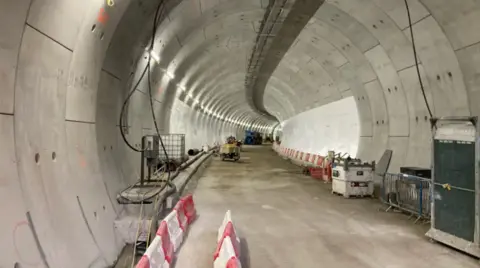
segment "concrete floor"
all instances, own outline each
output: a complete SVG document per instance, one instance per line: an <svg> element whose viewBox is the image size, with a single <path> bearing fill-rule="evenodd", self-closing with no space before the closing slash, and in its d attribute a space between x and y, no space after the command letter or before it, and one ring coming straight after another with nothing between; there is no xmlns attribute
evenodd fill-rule
<svg viewBox="0 0 480 268"><path fill-rule="evenodd" d="M243 241L243 267L293 267L372 268L429 267L446 268L457 267L470 268L479 267L478 261L441 245L429 242L423 235L429 226L415 225L405 215L380 211L381 205L378 201L369 199L347 199L329 194L329 185L312 179L301 174L300 169L280 158L267 147L246 147L240 163L223 162L216 158L200 180L193 183L189 188L194 194L199 217L190 230L185 242L177 256L176 268L212 268L212 258L216 243L217 230L222 221L224 212L228 209L232 210L234 222Z"/></svg>

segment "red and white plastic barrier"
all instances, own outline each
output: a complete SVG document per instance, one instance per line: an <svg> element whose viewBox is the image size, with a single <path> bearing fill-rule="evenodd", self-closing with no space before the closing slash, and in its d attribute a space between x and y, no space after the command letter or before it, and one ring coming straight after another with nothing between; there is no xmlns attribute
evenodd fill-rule
<svg viewBox="0 0 480 268"><path fill-rule="evenodd" d="M332 174L332 169L331 164L327 161L322 156L300 151L290 148L283 147L280 145L274 145L273 148L276 152L283 156L291 159L295 163L299 165L308 167L310 170L310 174L315 178L323 180L326 182L331 182Z"/></svg>
<svg viewBox="0 0 480 268"><path fill-rule="evenodd" d="M196 212L192 195L188 195L184 197L176 204L174 208L161 223L158 229L155 237L138 263L136 268L169 268L174 258L174 254L179 248L183 241L184 234L188 231L188 226L192 223L196 216Z"/></svg>
<svg viewBox="0 0 480 268"><path fill-rule="evenodd" d="M217 248L214 254L214 268L241 268L240 255L240 240L237 235L231 216L231 212L227 211L224 218L223 222L218 231L217 242Z"/></svg>

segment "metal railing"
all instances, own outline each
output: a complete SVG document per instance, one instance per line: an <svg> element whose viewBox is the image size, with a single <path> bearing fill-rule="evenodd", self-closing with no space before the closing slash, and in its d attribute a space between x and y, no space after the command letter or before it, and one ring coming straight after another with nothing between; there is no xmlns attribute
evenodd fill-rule
<svg viewBox="0 0 480 268"><path fill-rule="evenodd" d="M421 219L428 220L430 219L431 209L431 196L432 184L430 179L423 178L405 174L398 174L386 173L381 182L380 197L382 202L389 206L385 211L389 211L394 208L409 213L414 217L416 217L415 223Z"/></svg>

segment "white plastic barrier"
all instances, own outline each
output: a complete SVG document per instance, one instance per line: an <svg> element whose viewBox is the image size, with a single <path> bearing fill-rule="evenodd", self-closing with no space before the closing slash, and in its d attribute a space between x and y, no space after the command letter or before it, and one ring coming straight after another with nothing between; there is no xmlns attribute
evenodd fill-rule
<svg viewBox="0 0 480 268"><path fill-rule="evenodd" d="M167 224L168 228L168 232L170 236L170 239L173 245L174 251L176 252L182 243L183 241L183 233L184 233L181 227L180 228L180 223L178 219L177 212L176 210L173 210L163 221Z"/></svg>
<svg viewBox="0 0 480 268"><path fill-rule="evenodd" d="M226 227L229 222L232 222L231 213L231 212L232 211L228 210L225 215L222 223L218 230L217 241L217 243L220 242L220 241L222 237Z"/></svg>
<svg viewBox="0 0 480 268"><path fill-rule="evenodd" d="M150 245L136 266L136 268L169 268L173 258L173 246L170 241L170 237L168 233L168 228L166 224L162 222L157 232L155 237Z"/></svg>
<svg viewBox="0 0 480 268"><path fill-rule="evenodd" d="M188 226L192 223L196 216L196 212L192 195L188 195L180 200L174 208L161 223L155 237L138 263L136 268L169 268L174 258L174 254L182 244L184 235L188 231Z"/></svg>
<svg viewBox="0 0 480 268"><path fill-rule="evenodd" d="M215 260L214 263L214 268L241 268L241 264L237 256L236 256L234 247L230 238L231 237L225 237L221 246L220 249L218 256Z"/></svg>
<svg viewBox="0 0 480 268"><path fill-rule="evenodd" d="M217 242L217 248L214 255L214 268L234 268L239 267L241 268L241 264L239 259L240 255L240 240L237 236L237 233L234 226L231 215L230 209L225 215L222 223L218 231Z"/></svg>

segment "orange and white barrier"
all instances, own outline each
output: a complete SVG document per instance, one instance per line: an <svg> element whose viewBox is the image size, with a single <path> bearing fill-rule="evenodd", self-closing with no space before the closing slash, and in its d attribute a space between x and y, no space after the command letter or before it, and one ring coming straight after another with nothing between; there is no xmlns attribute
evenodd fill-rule
<svg viewBox="0 0 480 268"><path fill-rule="evenodd" d="M192 195L188 195L185 197L181 198L174 208L160 224L155 237L138 263L136 268L169 268L174 258L174 254L182 244L184 235L188 230L188 226L192 223L196 216L196 212Z"/></svg>
<svg viewBox="0 0 480 268"><path fill-rule="evenodd" d="M240 255L240 240L237 235L231 216L231 212L227 211L224 218L223 222L218 231L217 242L217 248L214 254L214 268L241 268Z"/></svg>

